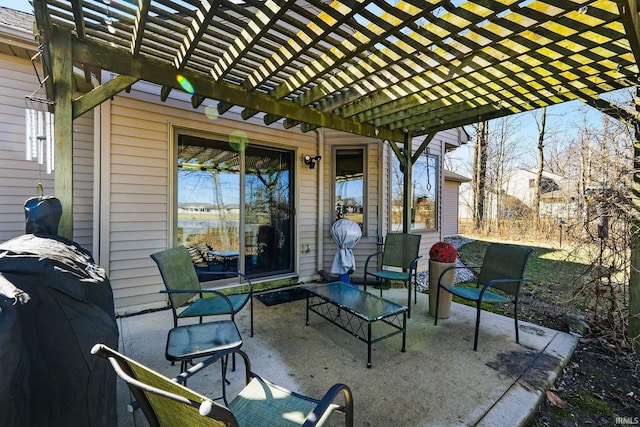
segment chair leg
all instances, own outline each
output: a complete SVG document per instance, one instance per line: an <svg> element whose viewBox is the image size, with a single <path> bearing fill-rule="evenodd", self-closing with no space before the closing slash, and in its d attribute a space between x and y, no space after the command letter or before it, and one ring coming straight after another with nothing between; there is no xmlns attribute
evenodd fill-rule
<svg viewBox="0 0 640 427"><path fill-rule="evenodd" d="M226 376L228 361L228 354L227 354L221 358L221 371L222 385L222 398L226 406L228 403L226 397L226 385L231 383L227 380Z"/></svg>
<svg viewBox="0 0 640 427"><path fill-rule="evenodd" d="M408 280L407 282L408 294L408 308L407 317L410 318L411 316L411 280Z"/></svg>
<svg viewBox="0 0 640 427"><path fill-rule="evenodd" d="M475 329L474 342L474 351L477 351L478 337L479 333L479 329L481 310L481 301L477 301L477 312Z"/></svg>
<svg viewBox="0 0 640 427"><path fill-rule="evenodd" d="M254 315L253 302L253 296L251 296L250 299L249 304L250 302L250 336L253 337L254 335L254 320L253 313Z"/></svg>
<svg viewBox="0 0 640 427"><path fill-rule="evenodd" d="M190 362L191 361L182 360L184 361L181 361L180 369L180 373L182 373L186 371ZM187 378L185 378L182 383L186 388L187 385Z"/></svg>
<svg viewBox="0 0 640 427"><path fill-rule="evenodd" d="M232 357L232 372L235 372L236 368L236 354L237 353L233 352ZM234 324L235 324L235 313L231 313L231 319Z"/></svg>
<svg viewBox="0 0 640 427"><path fill-rule="evenodd" d="M517 299L514 303L515 308L514 311L515 332L516 339L516 343L520 344L519 343L519 336L518 317L518 304Z"/></svg>
<svg viewBox="0 0 640 427"><path fill-rule="evenodd" d="M417 304L417 283L418 285L417 278L417 270L418 269L414 270L414 282L413 280L414 286L414 304Z"/></svg>

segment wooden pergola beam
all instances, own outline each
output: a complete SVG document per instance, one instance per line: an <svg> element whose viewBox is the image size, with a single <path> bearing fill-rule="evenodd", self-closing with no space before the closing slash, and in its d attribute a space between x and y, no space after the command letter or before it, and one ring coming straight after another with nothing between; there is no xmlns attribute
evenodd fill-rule
<svg viewBox="0 0 640 427"><path fill-rule="evenodd" d="M139 80L137 77L125 75L121 75L95 88L89 92L75 99L72 106L73 114L73 119L77 118L97 106L126 89Z"/></svg>
<svg viewBox="0 0 640 427"><path fill-rule="evenodd" d="M198 95L251 109L284 117L297 121L311 124L360 135L396 141L403 139L403 133L358 122L352 119L346 119L333 114L299 106L294 102L286 100L275 100L267 94L247 90L239 86L222 81L214 82L205 74L185 69L181 73L191 84ZM76 40L74 44L73 57L74 62L83 63L100 64L105 69L120 74L135 76L141 80L155 83L169 88L182 89L176 78L176 69L164 62L151 58L132 57L120 49L114 48L102 43L86 39L87 40ZM57 27L56 33L66 31Z"/></svg>

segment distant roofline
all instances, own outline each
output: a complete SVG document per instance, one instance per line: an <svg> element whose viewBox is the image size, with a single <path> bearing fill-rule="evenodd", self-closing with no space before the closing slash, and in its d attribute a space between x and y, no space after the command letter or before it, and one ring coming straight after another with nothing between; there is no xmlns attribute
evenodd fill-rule
<svg viewBox="0 0 640 427"><path fill-rule="evenodd" d="M444 179L447 181L452 181L464 183L472 181L470 178L464 176L448 170L444 170Z"/></svg>

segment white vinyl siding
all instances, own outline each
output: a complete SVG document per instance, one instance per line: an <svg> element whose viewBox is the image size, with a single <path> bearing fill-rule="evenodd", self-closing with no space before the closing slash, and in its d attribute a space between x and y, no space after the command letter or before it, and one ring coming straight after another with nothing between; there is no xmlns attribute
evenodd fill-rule
<svg viewBox="0 0 640 427"><path fill-rule="evenodd" d="M0 54L0 67L2 74L0 81L0 127L3 131L0 135L0 181L2 185L2 193L0 197L0 241L5 241L25 233L24 201L37 195L36 188L39 180L44 188L44 195L54 195L54 173L47 175L45 165L40 165L35 161L25 161L25 96L33 94L39 86L33 66L30 61ZM74 121L74 190L73 201L74 207L73 218L74 222L73 237L75 241L86 249L92 252L93 178L93 111ZM38 107L36 102L32 108Z"/></svg>
<svg viewBox="0 0 640 427"><path fill-rule="evenodd" d="M231 120L235 115L227 113L224 118L209 120L203 112L204 106L195 110L174 100L162 105L132 99L139 93L133 92L130 96L118 96L110 103L111 127L108 169L103 177L110 182L110 204L103 212L109 219L109 253L103 264L109 266L110 280L113 288L116 308L126 311L126 307L159 306L165 304L165 296L158 293L163 287L158 270L150 257L151 253L165 249L170 245L171 225L170 218L173 200L170 193L171 163L169 146L174 129L206 135L214 139L226 140L228 135L240 128L247 136L251 144L295 150L294 168L296 177L294 193L298 201L297 205L298 243L302 246L309 243L308 253L295 252L299 271L315 273L316 258L317 190L318 168L311 170L303 165L302 154L316 153L316 133L301 134L297 128L291 131L257 125L251 121Z"/></svg>
<svg viewBox="0 0 640 427"><path fill-rule="evenodd" d="M5 241L25 233L25 218L23 206L27 199L36 195L36 187L40 179L45 191L45 195L52 195L54 186L53 175L47 175L44 164L41 171L37 161L25 161L25 96L34 92L38 87L38 82L32 64L28 61L8 56L0 55L0 66L2 70L2 77L0 81L0 134L0 182L2 182L2 191L0 207L0 241Z"/></svg>
<svg viewBox="0 0 640 427"><path fill-rule="evenodd" d="M442 225L443 223L442 233L443 237L451 236L458 234L458 194L459 182L444 180L444 190L442 196Z"/></svg>

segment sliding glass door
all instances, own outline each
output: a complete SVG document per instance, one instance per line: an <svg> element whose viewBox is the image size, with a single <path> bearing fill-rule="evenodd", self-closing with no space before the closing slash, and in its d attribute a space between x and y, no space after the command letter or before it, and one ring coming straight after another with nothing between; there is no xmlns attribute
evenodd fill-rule
<svg viewBox="0 0 640 427"><path fill-rule="evenodd" d="M222 141L186 135L179 135L177 151L177 243L189 247L196 247L208 260L210 270L226 270L244 268L244 272L252 277L287 273L293 271L293 225L292 162L293 152L251 146L238 151L238 146Z"/></svg>
<svg viewBox="0 0 640 427"><path fill-rule="evenodd" d="M292 153L288 152L256 147L248 147L246 151L246 172L244 201L245 205L245 236L246 274L257 275L265 273L285 273L293 270L293 217L292 212L293 198L291 181Z"/></svg>

